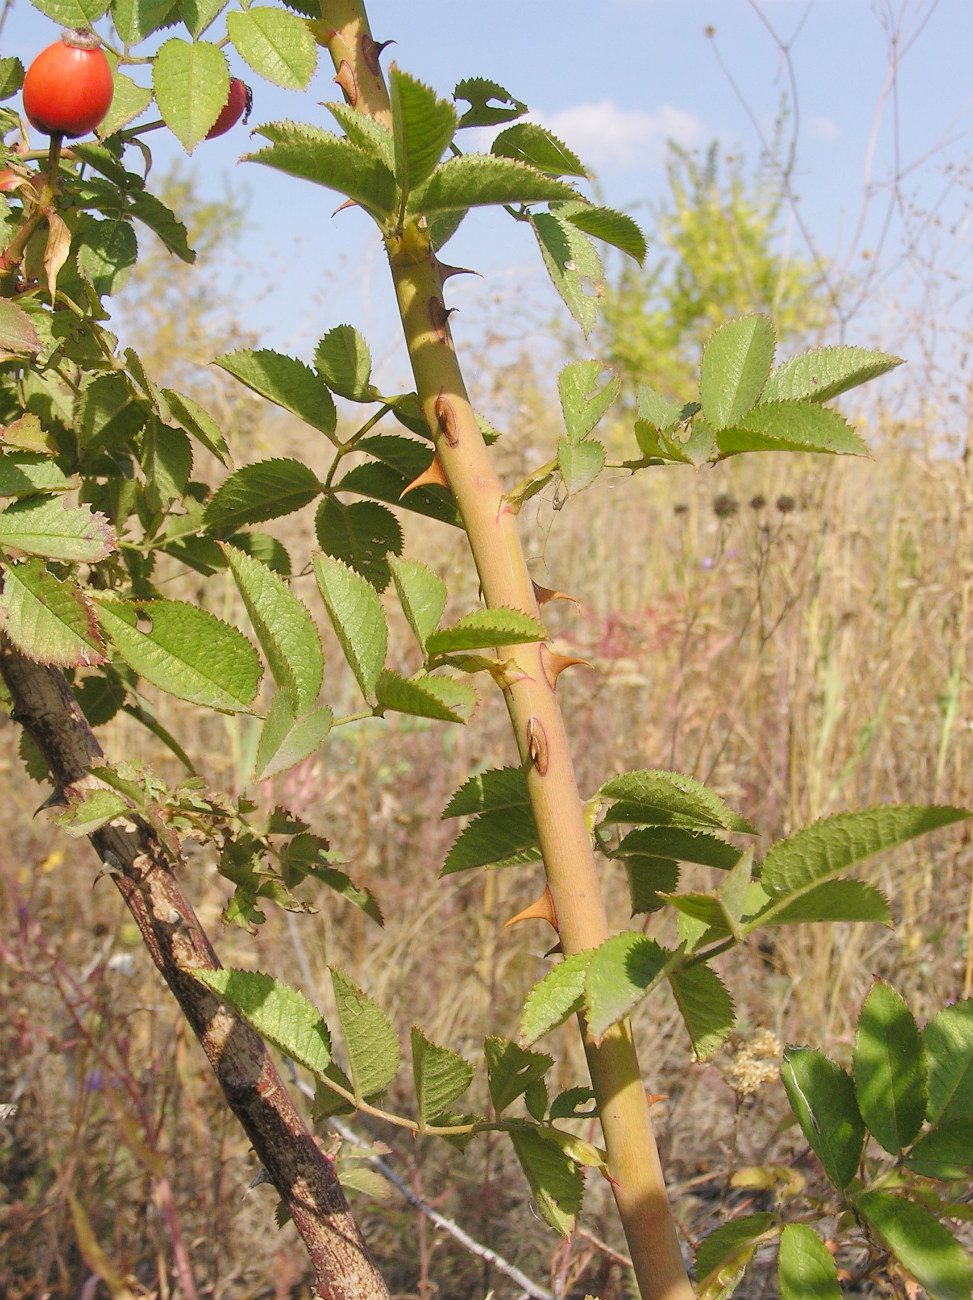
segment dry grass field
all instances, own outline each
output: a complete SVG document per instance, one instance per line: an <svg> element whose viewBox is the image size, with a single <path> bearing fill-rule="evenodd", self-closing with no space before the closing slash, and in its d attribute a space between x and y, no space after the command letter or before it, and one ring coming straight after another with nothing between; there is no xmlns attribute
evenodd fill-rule
<svg viewBox="0 0 973 1300"><path fill-rule="evenodd" d="M865 428L873 461L762 455L701 472L616 473L558 511L543 497L524 518L536 581L577 597L545 608L556 641L589 662L561 679L583 792L629 767L662 767L693 774L716 788L759 829L764 845L820 816L881 801L968 803L973 799L973 461L932 452L918 432L884 413ZM276 1228L272 1190L248 1185L258 1170L108 879L93 884L95 858L36 811L49 791L22 776L15 724L3 721L0 823L0 1101L17 1101L17 1114L0 1127L0 1289L8 1300L96 1300L103 1295L272 1300L306 1296L309 1270L292 1227ZM480 710L467 729L407 719L376 720L336 730L316 758L255 793L263 803L284 802L329 837L355 879L376 891L387 918L382 931L326 892L316 914L288 916L272 909L258 939L218 922L228 890L204 852L188 853L184 883L226 964L257 964L299 986L328 1010L327 964L339 965L385 1007L407 1039L410 1024L474 1059L487 1032L514 1033L521 998L547 968L541 927L502 927L539 890L539 867L437 878L453 829L438 817L449 795L471 770L513 760L500 696L482 687ZM817 1176L776 1082L742 1097L731 1068L743 1042L764 1029L788 1043L813 1043L846 1060L857 1011L874 975L891 979L922 1022L946 1001L973 993L973 841L961 827L873 860L864 870L888 895L897 928L821 925L777 932L773 944L726 957L722 972L740 1008L740 1040L706 1064L695 1064L673 1004L662 993L642 1006L636 1023L647 1085L654 1092L662 1147L680 1220L692 1239L713 1228L725 1208L768 1207L767 1194L729 1186L732 1170L777 1161L813 1184ZM352 1124L362 1144L388 1143L387 1161L410 1190L556 1295L620 1300L629 1294L607 1185L591 1175L581 1233L565 1245L540 1223L508 1143L488 1137L462 1155L373 1126ZM425 1300L514 1300L524 1288L428 1221L393 1187L380 1198L351 1195L394 1295ZM163 718L215 788L243 789L253 737L247 720L202 716L168 703ZM125 718L104 729L109 756L142 760L173 781L183 772L147 733ZM466 569L461 538L436 525L410 525L412 552L451 576ZM565 1085L584 1080L573 1033L553 1042ZM622 882L604 865L615 926L629 924ZM334 653L324 689L340 701L349 684ZM234 618L233 595L211 582L215 612ZM536 394L530 424L541 440L546 417ZM774 1295L769 1269L747 1295ZM657 913L647 927L663 939L671 922ZM499 445L513 475L523 453ZM351 1168L356 1149L346 1140L338 1159Z"/></svg>

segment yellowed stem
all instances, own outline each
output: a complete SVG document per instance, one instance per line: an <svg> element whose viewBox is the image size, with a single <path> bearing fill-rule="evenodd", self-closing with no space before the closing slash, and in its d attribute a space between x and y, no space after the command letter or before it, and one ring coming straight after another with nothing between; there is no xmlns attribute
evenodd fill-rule
<svg viewBox="0 0 973 1300"><path fill-rule="evenodd" d="M425 231L414 222L385 236L389 262L422 411L435 441L436 452L463 519L487 606L510 606L537 617L538 606L512 512L479 429L452 344L443 299L443 274ZM506 665L504 694L525 772L563 951L570 955L599 946L609 935L597 871L562 717L540 643L498 648ZM694 1294L684 1266L671 1213L629 1023L617 1023L596 1043L582 1019L584 1046L599 1107L613 1188L643 1300L691 1300ZM332 32L327 42L343 88L354 87L353 105L389 124L388 96L380 73L367 56L374 48L359 0L323 0L324 26Z"/></svg>

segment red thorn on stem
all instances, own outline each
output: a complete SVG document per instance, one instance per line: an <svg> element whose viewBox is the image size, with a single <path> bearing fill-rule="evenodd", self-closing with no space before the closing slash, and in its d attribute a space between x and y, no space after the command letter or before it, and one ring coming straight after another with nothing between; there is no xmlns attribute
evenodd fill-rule
<svg viewBox="0 0 973 1300"><path fill-rule="evenodd" d="M561 672L570 666L581 665L591 668L591 663L579 657L563 655L550 649L545 643L540 646L540 655L542 667L546 678L552 689L556 689L557 679Z"/></svg>
<svg viewBox="0 0 973 1300"><path fill-rule="evenodd" d="M438 262L441 280L444 284L450 278L457 275L465 275L469 274L476 275L482 278L481 273L472 269L453 266Z"/></svg>
<svg viewBox="0 0 973 1300"><path fill-rule="evenodd" d="M424 471L405 487L400 495L399 501L408 493L423 486L440 485L449 488L449 484L442 467L439 457L435 455L429 466Z"/></svg>
<svg viewBox="0 0 973 1300"><path fill-rule="evenodd" d="M549 887L545 886L544 890L537 900L505 922L504 928L523 921L536 919L546 921L556 931L558 930L557 917L553 897Z"/></svg>
<svg viewBox="0 0 973 1300"><path fill-rule="evenodd" d="M561 591L547 588L535 582L532 582L535 596L539 607L552 600L559 599L571 601L580 609L580 602L574 597Z"/></svg>

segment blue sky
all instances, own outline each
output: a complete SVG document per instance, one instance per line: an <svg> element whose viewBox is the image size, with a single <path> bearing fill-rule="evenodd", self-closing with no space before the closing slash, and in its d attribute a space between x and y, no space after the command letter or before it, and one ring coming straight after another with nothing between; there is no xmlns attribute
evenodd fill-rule
<svg viewBox="0 0 973 1300"><path fill-rule="evenodd" d="M878 282L862 317L849 325L849 341L872 341L904 354L918 346L905 307L919 306L955 324L969 320L969 163L973 140L973 7L965 0L601 0L597 5L576 0L369 0L368 9L375 38L396 40L385 56L446 94L460 78L477 74L496 80L529 104L535 116L572 145L596 175L603 202L641 214L663 193L666 140L702 150L716 137L725 149L755 160L792 82L781 44L789 50L797 92L797 191L800 217L822 253L858 275L878 267ZM376 331L391 348L394 328L378 243L368 219L356 211L330 216L337 205L332 193L235 161L249 144L240 127L193 154L204 190L219 194L226 183L246 188L249 225L244 254L260 285L253 323L263 343L307 355L324 330L344 320ZM544 298L542 275L529 232L494 214L469 218L448 248L449 258L485 271L485 281L454 281L458 331L474 332L510 293ZM334 124L317 101L339 97L324 58L304 97L263 84L230 52L232 71L254 83L254 121L288 118ZM16 0L0 39L4 53L29 58L58 34L55 24ZM160 171L183 150L159 131L150 139ZM794 222L785 233L795 251L803 252L801 231ZM245 287L240 311L250 310Z"/></svg>

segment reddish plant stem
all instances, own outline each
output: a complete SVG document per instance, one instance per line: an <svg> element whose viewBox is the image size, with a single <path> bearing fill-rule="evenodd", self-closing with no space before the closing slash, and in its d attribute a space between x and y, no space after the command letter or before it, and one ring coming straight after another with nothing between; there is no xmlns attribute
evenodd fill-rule
<svg viewBox="0 0 973 1300"><path fill-rule="evenodd" d="M424 230L414 221L386 235L386 249L419 398L441 464L463 520L487 605L512 607L537 617L538 607L516 525L475 418L451 340L443 296L444 275ZM541 643L499 648L506 704L523 764L563 951L567 955L597 947L609 937L597 870L554 685L548 680ZM679 1248L629 1023L622 1020L595 1040L581 1016L581 1030L608 1153L612 1185L643 1300L689 1300L694 1295ZM361 0L323 0L323 35L338 74L336 78L351 106L392 127L389 99Z"/></svg>
<svg viewBox="0 0 973 1300"><path fill-rule="evenodd" d="M332 1163L320 1151L280 1077L261 1038L191 975L195 969L217 969L220 963L174 875L169 860L149 827L127 817L90 835L91 843L119 890L155 962L201 1044L227 1100L286 1205L313 1262L318 1293L325 1300L388 1300L388 1292L352 1217ZM84 719L61 672L23 657L5 638L0 638L0 672L11 695L13 716L31 737L47 764L57 792L93 785L90 769L103 759L102 749Z"/></svg>

